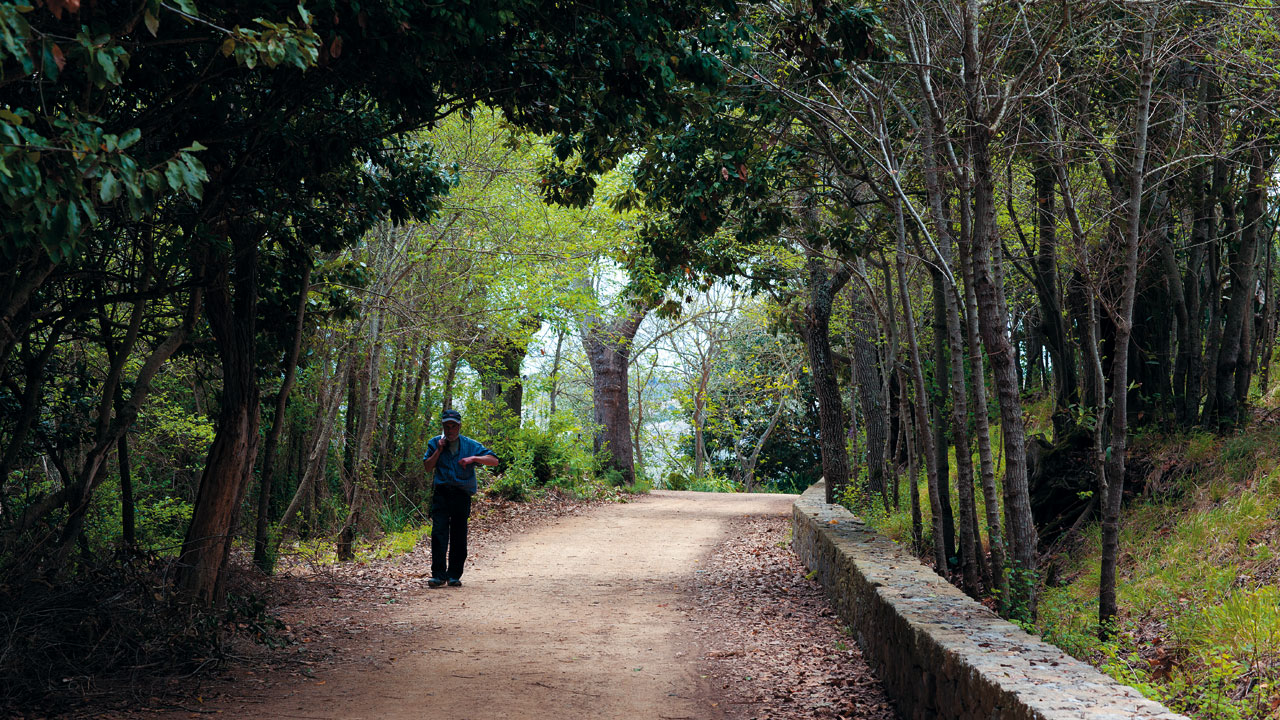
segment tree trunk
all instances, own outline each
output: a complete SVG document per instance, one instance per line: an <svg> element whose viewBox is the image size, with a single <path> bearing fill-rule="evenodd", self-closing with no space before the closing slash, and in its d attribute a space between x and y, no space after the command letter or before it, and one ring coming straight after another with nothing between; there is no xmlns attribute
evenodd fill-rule
<svg viewBox="0 0 1280 720"><path fill-rule="evenodd" d="M1110 636L1117 611L1116 598L1116 565L1118 558L1119 520L1125 475L1127 436L1128 359L1136 291L1146 159L1152 83L1154 74L1152 53L1154 16L1143 34L1142 65L1134 140L1134 156L1131 169L1123 283L1123 292L1114 322L1117 329L1112 364L1112 394L1110 451L1106 467L1102 519L1102 546L1099 606L1100 635L1105 639Z"/></svg>
<svg viewBox="0 0 1280 720"><path fill-rule="evenodd" d="M599 428L594 440L595 453L607 452L607 468L619 472L620 484L631 485L635 482L628 385L631 344L650 307L633 309L629 314L618 318L607 324L597 317L588 321L583 343L593 375L594 420Z"/></svg>
<svg viewBox="0 0 1280 720"><path fill-rule="evenodd" d="M950 392L950 366L954 353L948 339L945 281L940 270L934 266L930 271L932 286L934 353L932 392L930 398L932 427L934 435L934 449L936 456L938 501L942 512L943 546L949 572L958 559L956 540L956 523L950 495L951 483L949 455L950 438L948 434L947 409Z"/></svg>
<svg viewBox="0 0 1280 720"><path fill-rule="evenodd" d="M990 551L991 586L996 591L1001 612L1007 614L1009 596L1006 569L1006 548L1000 514L1000 493L995 480L995 465L990 439L989 409L986 391L985 370L981 345L976 297L973 279L973 267L967 252L968 243L961 242L959 246L959 262L963 273L965 302L965 342L972 365L975 432L978 441L979 465Z"/></svg>
<svg viewBox="0 0 1280 720"><path fill-rule="evenodd" d="M410 423L418 418L418 413L422 400L422 394L425 388L429 395L431 362L433 344L429 337L425 341L418 354L418 370L412 391L408 399L406 414L406 418Z"/></svg>
<svg viewBox="0 0 1280 720"><path fill-rule="evenodd" d="M353 546L355 535L363 513L365 500L370 494L373 471L371 454L373 431L378 423L378 407L381 359L384 346L382 327L383 319L380 314L374 314L370 321L369 348L366 356L360 358L361 364L357 371L360 408L355 439L348 440L354 444L352 472L346 484L348 514L339 534L337 553L339 560L348 561L354 558Z"/></svg>
<svg viewBox="0 0 1280 720"><path fill-rule="evenodd" d="M910 504L913 552L919 554L924 553L922 513L918 487L919 475L918 466L919 446L915 439L924 431L917 428L913 432L911 419L913 411L907 398L907 392L899 392L899 415L902 420L903 434L907 456L907 482ZM906 388L906 380L901 370L898 370L899 388Z"/></svg>
<svg viewBox="0 0 1280 720"><path fill-rule="evenodd" d="M693 393L694 409L692 418L694 435L694 477L700 479L705 476L707 460L704 429L706 418L706 396L712 367L709 355L702 358L697 384Z"/></svg>
<svg viewBox="0 0 1280 720"><path fill-rule="evenodd" d="M528 339L517 341L504 337L499 337L491 341L490 355L477 368L482 376L482 399L496 410L503 411L518 422L522 414L523 388L520 370L524 359L527 355Z"/></svg>
<svg viewBox="0 0 1280 720"><path fill-rule="evenodd" d="M272 422L265 444L258 499L253 562L263 573L272 573L274 563L268 556L269 544L270 506L277 444L284 425L288 398L293 386L304 334L306 305L310 287L311 263L307 262L304 270L296 309L293 340L285 359L284 374L276 400Z"/></svg>
<svg viewBox="0 0 1280 720"><path fill-rule="evenodd" d="M1237 239L1232 244L1229 260L1230 294L1226 309L1215 369L1214 401L1212 419L1221 430L1240 423L1243 417L1242 406L1246 400L1250 376L1251 334L1254 318L1254 302L1256 297L1258 240L1266 193L1266 171L1270 164L1264 157L1264 151L1255 145L1251 150L1241 223ZM1258 139L1258 131L1247 124L1245 135Z"/></svg>
<svg viewBox="0 0 1280 720"><path fill-rule="evenodd" d="M551 372L550 405L549 409L550 415L554 416L557 410L557 400L559 392L559 373L562 356L562 348L565 335L565 331L561 328L557 333L556 347Z"/></svg>
<svg viewBox="0 0 1280 720"><path fill-rule="evenodd" d="M16 318L27 308L32 295L45 282L56 266L44 249L33 250L33 256L14 265L10 264L9 271L14 273L9 281L0 286L4 293L0 298L0 366L7 362L9 354L23 333L17 331L14 326Z"/></svg>
<svg viewBox="0 0 1280 720"><path fill-rule="evenodd" d="M881 494L885 508L889 509L890 498L885 480L886 451L888 422L883 399L884 383L881 376L878 353L873 339L879 335L874 315L863 298L856 283L851 283L850 302L852 310L853 348L854 371L866 438L866 462L868 474L868 492Z"/></svg>
<svg viewBox="0 0 1280 720"><path fill-rule="evenodd" d="M223 388L215 437L206 462L195 501L192 518L180 553L177 587L190 600L209 607L221 600L223 577L240 503L252 474L258 448L260 403L256 372L257 262L258 236L250 230L232 233L232 257L223 259L208 291L206 313L222 364Z"/></svg>
<svg viewBox="0 0 1280 720"><path fill-rule="evenodd" d="M395 480L388 481L388 475L398 449L397 439L405 425L401 416L401 406L404 389L407 384L407 368L410 363L411 350L403 340L393 347L395 358L392 365L391 388L385 419L381 421L376 461L375 485L386 498L392 497L391 487Z"/></svg>
<svg viewBox="0 0 1280 720"><path fill-rule="evenodd" d="M806 280L809 297L806 307L804 336L814 389L818 402L819 424L819 438L827 503L837 503L847 485L849 478L849 464L845 441L843 400L840 394L830 346L830 320L834 298L851 276L851 269L843 262L832 272L818 251L809 248L806 252Z"/></svg>
<svg viewBox="0 0 1280 720"><path fill-rule="evenodd" d="M905 228L901 201L895 198L894 204L896 223L897 246L895 256L898 298L903 310L903 326L907 337L913 385L916 396L915 412L916 428L919 439L923 444L921 451L925 460L927 484L930 504L935 571L945 578L947 573L947 558L944 540L943 520L944 514L941 504L939 489L939 471L933 431L930 425L930 410L929 393L925 380L917 338L914 315L907 292Z"/></svg>
<svg viewBox="0 0 1280 720"><path fill-rule="evenodd" d="M954 440L957 471L957 491L960 510L960 557L962 582L964 591L975 599L981 597L979 546L976 513L971 439L969 433L969 416L964 365L961 349L963 345L958 304L954 286L942 287L943 276L938 272L934 290L943 289L945 329L950 349L948 353L952 409L951 414L952 436ZM945 240L941 247L944 261L950 264L951 244Z"/></svg>
<svg viewBox="0 0 1280 720"><path fill-rule="evenodd" d="M125 547L131 550L136 548L135 506L127 432L121 434L117 444L117 461L119 473L121 496L122 539Z"/></svg>
<svg viewBox="0 0 1280 720"><path fill-rule="evenodd" d="M1073 406L1079 402L1078 385L1075 360L1071 351L1063 316L1062 297L1059 289L1056 228L1057 222L1054 199L1055 171L1045 152L1038 156L1033 173L1036 208L1037 250L1034 266L1035 287L1040 309L1040 333L1049 352L1055 393L1053 420L1055 442L1063 441L1075 426ZM1038 124L1044 125L1045 120L1039 117Z"/></svg>
<svg viewBox="0 0 1280 720"><path fill-rule="evenodd" d="M980 331L991 362L1000 409L1005 449L1005 468L1006 517L1009 529L1010 551L1009 611L1023 619L1034 619L1036 610L1036 564L1037 538L1031 513L1025 452L1025 427L1023 422L1016 357L1007 333L1008 317L1001 309L1005 307L1003 287L998 284L992 264L992 254L995 243L994 187L989 155L990 134L986 126L974 118L970 148L974 169L974 205L973 248L969 254L972 262Z"/></svg>
<svg viewBox="0 0 1280 720"><path fill-rule="evenodd" d="M455 388L456 373L461 357L461 349L455 346L451 346L446 371L445 383L442 396L442 412L445 410L453 409L453 396Z"/></svg>

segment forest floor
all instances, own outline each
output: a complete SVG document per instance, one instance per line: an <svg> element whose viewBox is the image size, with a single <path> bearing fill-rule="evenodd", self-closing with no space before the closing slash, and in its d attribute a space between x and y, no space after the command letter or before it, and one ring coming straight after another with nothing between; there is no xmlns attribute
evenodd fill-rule
<svg viewBox="0 0 1280 720"><path fill-rule="evenodd" d="M104 702L76 713L80 717L143 718L233 717L242 718L489 718L563 716L599 718L835 718L891 720L893 710L850 637L788 548L791 496L657 492L618 504L561 502L477 504L464 587L428 590L429 551L425 546L394 560L339 566L281 581L272 611L286 624L281 647L250 646L238 651L215 672L174 680L164 692L138 691L122 702L118 692L103 696Z"/></svg>

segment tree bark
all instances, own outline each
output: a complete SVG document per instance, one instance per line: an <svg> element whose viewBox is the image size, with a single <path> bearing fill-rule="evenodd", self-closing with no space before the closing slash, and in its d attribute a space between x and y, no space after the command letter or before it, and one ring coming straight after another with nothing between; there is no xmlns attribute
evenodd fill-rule
<svg viewBox="0 0 1280 720"><path fill-rule="evenodd" d="M989 408L986 392L984 359L981 344L976 296L973 279L973 266L966 251L969 243L961 242L959 246L959 263L963 272L965 307L965 341L972 367L975 431L978 443L979 465L990 551L991 586L996 592L1001 613L1007 613L1009 600L1005 536L1000 517L1000 493L995 480L995 465L990 439Z"/></svg>
<svg viewBox="0 0 1280 720"><path fill-rule="evenodd" d="M1075 360L1071 351L1063 316L1063 306L1058 276L1057 239L1056 232L1057 218L1054 201L1055 171L1046 153L1039 153L1032 173L1036 206L1037 252L1034 265L1035 288L1040 308L1040 332L1050 356L1055 394L1053 421L1055 442L1063 441L1075 426L1073 406L1079 402L1078 385ZM1046 121L1041 117L1037 121L1042 127Z"/></svg>
<svg viewBox="0 0 1280 720"><path fill-rule="evenodd" d="M868 476L868 492L881 494L885 508L889 509L890 499L885 479L886 451L888 422L883 399L883 383L879 365L879 358L874 339L879 335L874 314L870 310L857 285L853 282L850 293L852 315L854 371L866 438L866 461Z"/></svg>
<svg viewBox="0 0 1280 720"><path fill-rule="evenodd" d="M927 484L930 504L935 570L939 575L946 577L948 567L944 540L943 517L939 489L939 473L934 435L930 423L929 393L925 380L915 325L914 315L907 292L905 228L901 201L895 198L894 204L896 223L897 246L895 256L898 298L903 310L903 326L908 344L912 380L916 396L915 411L916 429L925 461Z"/></svg>
<svg viewBox="0 0 1280 720"><path fill-rule="evenodd" d="M805 312L805 342L819 413L819 438L827 503L836 503L847 486L849 478L849 465L845 441L843 400L840 394L830 344L830 320L834 299L851 276L851 268L842 262L833 272L816 249L806 249L806 283L809 296Z"/></svg>
<svg viewBox="0 0 1280 720"><path fill-rule="evenodd" d="M650 307L640 307L608 323L598 318L589 319L583 339L583 343L593 374L594 419L599 429L595 435L594 446L596 453L607 452L607 468L615 470L620 474L620 484L634 484L635 478L628 384L631 344Z"/></svg>
<svg viewBox="0 0 1280 720"><path fill-rule="evenodd" d="M339 560L348 561L354 558L353 546L356 532L364 510L365 498L369 497L373 475L371 452L373 431L378 422L378 407L381 359L384 347L383 318L380 313L375 313L370 320L369 346L367 352L359 358L360 364L357 370L358 395L360 404L356 436L348 441L354 444L352 471L346 483L348 513L340 531L336 550Z"/></svg>
<svg viewBox="0 0 1280 720"><path fill-rule="evenodd" d="M960 557L962 585L965 592L976 599L981 596L979 547L975 504L972 447L968 424L969 416L964 365L961 349L963 345L958 304L954 286L941 288L943 277L939 272L935 289L943 289L945 329L951 351L947 353L949 363L951 398L951 421L957 468L957 491L960 510ZM950 264L951 244L945 241L941 246L944 261Z"/></svg>
<svg viewBox="0 0 1280 720"><path fill-rule="evenodd" d="M1005 478L1006 506L1011 554L1009 612L1024 619L1034 619L1036 612L1036 564L1037 538L1030 508L1025 446L1025 430L1020 399L1017 359L1008 335L1008 311L998 267L993 173L990 155L991 135L984 96L979 79L980 67L978 28L980 0L966 0L964 24L964 74L968 153L972 163L973 230L971 258L973 266L980 330L990 358L1000 407L1005 447Z"/></svg>
<svg viewBox="0 0 1280 720"><path fill-rule="evenodd" d="M1251 374L1251 333L1254 320L1254 302L1256 297L1258 240L1266 192L1266 172L1271 163L1264 158L1264 151L1256 145L1251 149L1242 215L1237 242L1232 243L1228 266L1230 281L1230 297L1227 303L1215 368L1214 401L1212 419L1221 430L1236 426L1243 418L1242 407L1247 399L1247 391ZM1245 135L1259 140L1259 132L1246 122Z"/></svg>
<svg viewBox="0 0 1280 720"><path fill-rule="evenodd" d="M951 481L949 450L951 439L948 434L948 397L951 393L950 380L950 366L955 353L948 340L947 313L945 280L939 268L933 266L930 270L932 286L934 357L932 391L930 400L937 473L937 493L942 515L943 545L948 571L959 560L956 543L956 523L950 495ZM949 242L940 238L940 242Z"/></svg>
<svg viewBox="0 0 1280 720"><path fill-rule="evenodd" d="M258 236L251 228L232 232L232 256L219 260L207 294L206 313L223 369L223 388L215 437L206 462L178 563L177 588L194 603L210 606L221 600L223 577L239 505L250 480L258 448L260 395L256 375L256 328L258 285L257 270Z"/></svg>

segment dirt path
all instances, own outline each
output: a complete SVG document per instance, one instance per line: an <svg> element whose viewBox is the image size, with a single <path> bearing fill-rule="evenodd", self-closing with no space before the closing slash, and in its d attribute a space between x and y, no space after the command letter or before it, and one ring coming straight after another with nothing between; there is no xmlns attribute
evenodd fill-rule
<svg viewBox="0 0 1280 720"><path fill-rule="evenodd" d="M469 564L462 588L445 588L414 595L390 616L395 633L371 633L367 655L276 686L255 698L227 698L201 708L245 718L417 718L479 719L560 716L591 718L723 718L724 709L698 672L699 648L694 645L694 595L687 590L711 551L745 515L784 515L790 512L791 496L655 492L629 503L601 506L581 515L564 517L507 541L496 551Z"/></svg>

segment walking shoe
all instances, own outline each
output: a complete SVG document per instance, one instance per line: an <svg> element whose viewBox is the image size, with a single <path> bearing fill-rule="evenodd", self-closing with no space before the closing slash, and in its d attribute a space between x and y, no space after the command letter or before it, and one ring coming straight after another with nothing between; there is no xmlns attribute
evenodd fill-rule
<svg viewBox="0 0 1280 720"><path fill-rule="evenodd" d="M444 586L446 581L443 579L435 577L432 577L427 580L427 584L429 588L439 588Z"/></svg>
<svg viewBox="0 0 1280 720"><path fill-rule="evenodd" d="M448 586L453 587L460 587L462 584L460 579L454 578L450 578L447 582Z"/></svg>

